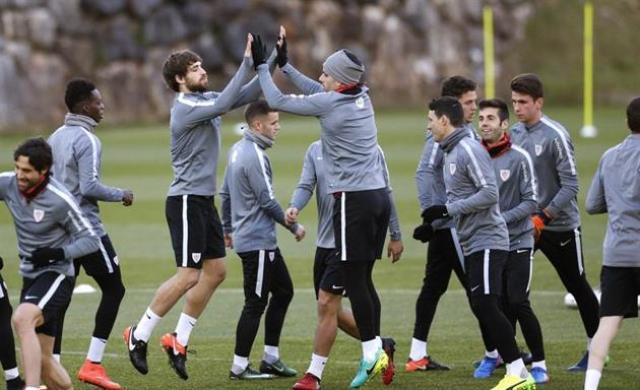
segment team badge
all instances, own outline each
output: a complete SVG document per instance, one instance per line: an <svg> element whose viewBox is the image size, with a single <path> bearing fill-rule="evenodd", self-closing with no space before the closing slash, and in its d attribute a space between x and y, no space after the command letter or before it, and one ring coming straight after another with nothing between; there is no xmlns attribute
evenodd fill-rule
<svg viewBox="0 0 640 390"><path fill-rule="evenodd" d="M365 104L364 103L364 99L361 97L359 97L359 98L355 100L355 105L360 109L364 108Z"/></svg>
<svg viewBox="0 0 640 390"><path fill-rule="evenodd" d="M34 220L39 223L40 222L41 222L45 214L45 211L40 209L34 209L33 214Z"/></svg>
<svg viewBox="0 0 640 390"><path fill-rule="evenodd" d="M201 253L192 253L192 260L196 263L198 263L200 261L201 257Z"/></svg>
<svg viewBox="0 0 640 390"><path fill-rule="evenodd" d="M503 182L507 181L509 179L510 175L510 170L508 169L501 169L500 172L500 176Z"/></svg>
<svg viewBox="0 0 640 390"><path fill-rule="evenodd" d="M270 252L269 255L269 259L272 263L274 260L275 256L275 252Z"/></svg>
<svg viewBox="0 0 640 390"><path fill-rule="evenodd" d="M536 144L535 147L535 154L536 156L540 156L542 153L542 145L538 144Z"/></svg>
<svg viewBox="0 0 640 390"><path fill-rule="evenodd" d="M456 170L456 164L454 163L450 163L449 166L450 174L453 175L455 174Z"/></svg>
<svg viewBox="0 0 640 390"><path fill-rule="evenodd" d="M119 260L117 256L116 255L113 259L113 262L117 265L119 265Z"/></svg>

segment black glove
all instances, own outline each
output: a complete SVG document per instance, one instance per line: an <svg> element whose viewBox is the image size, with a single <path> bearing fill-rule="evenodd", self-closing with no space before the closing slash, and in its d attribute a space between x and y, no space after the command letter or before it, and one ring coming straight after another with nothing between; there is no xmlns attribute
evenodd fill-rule
<svg viewBox="0 0 640 390"><path fill-rule="evenodd" d="M445 218L449 216L447 209L445 205L435 205L429 207L423 211L421 215L426 222L430 223L437 219Z"/></svg>
<svg viewBox="0 0 640 390"><path fill-rule="evenodd" d="M2 270L4 265L2 257L0 257L0 270Z"/></svg>
<svg viewBox="0 0 640 390"><path fill-rule="evenodd" d="M46 247L44 248L39 248L33 251L30 259L33 264L35 268L46 266L65 259L64 249L60 248L50 248Z"/></svg>
<svg viewBox="0 0 640 390"><path fill-rule="evenodd" d="M424 243L428 242L432 237L433 235L433 229L431 225L427 223L425 223L415 228L413 234L413 238Z"/></svg>
<svg viewBox="0 0 640 390"><path fill-rule="evenodd" d="M541 210L533 214L534 218L536 216L540 218L544 224L544 225L548 225L551 220L551 218L543 211Z"/></svg>
<svg viewBox="0 0 640 390"><path fill-rule="evenodd" d="M275 61L280 68L284 67L287 64L288 60L287 44L286 37L282 36L277 38L282 40L281 41L281 45L276 44L276 48L277 54Z"/></svg>
<svg viewBox="0 0 640 390"><path fill-rule="evenodd" d="M255 70L260 65L266 63L266 45L263 44L261 38L258 34L253 34L252 32L253 41L251 45L251 52Z"/></svg>

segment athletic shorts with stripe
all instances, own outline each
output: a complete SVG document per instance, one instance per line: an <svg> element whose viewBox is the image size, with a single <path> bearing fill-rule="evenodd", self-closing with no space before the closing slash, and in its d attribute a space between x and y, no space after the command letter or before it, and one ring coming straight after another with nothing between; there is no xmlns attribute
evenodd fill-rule
<svg viewBox="0 0 640 390"><path fill-rule="evenodd" d="M266 303L269 292L274 293L282 291L288 294L293 294L293 286L291 278L285 262L280 252L279 248L272 250L262 250L237 253L242 262L245 297L245 301L254 300L262 300Z"/></svg>
<svg viewBox="0 0 640 390"><path fill-rule="evenodd" d="M640 268L636 267L617 267L603 266L600 277L601 291L600 317L613 316L622 316L626 318L633 318L638 317L638 305L637 300L640 293Z"/></svg>
<svg viewBox="0 0 640 390"><path fill-rule="evenodd" d="M202 260L224 258L226 254L221 222L212 196L183 195L167 197L165 210L167 222L169 227L177 267L184 267L202 269Z"/></svg>
<svg viewBox="0 0 640 390"><path fill-rule="evenodd" d="M478 251L465 256L465 268L468 279L469 292L472 296L483 295L493 295L502 296L502 284L503 274L508 256L508 251L500 250L487 249Z"/></svg>
<svg viewBox="0 0 640 390"><path fill-rule="evenodd" d="M74 259L75 274L78 275L80 271L80 268L84 268L87 275L94 276L109 274L120 274L119 260L116 253L109 236L105 235L101 237L100 250L87 255Z"/></svg>
<svg viewBox="0 0 640 390"><path fill-rule="evenodd" d="M339 295L343 295L345 290L344 287L345 283L344 270L340 262L338 251L334 248L327 248L317 247L315 255L313 274L314 282L314 287L317 300L320 289L332 294Z"/></svg>
<svg viewBox="0 0 640 390"><path fill-rule="evenodd" d="M524 248L510 251L508 254L508 260L506 261L503 273L503 287L504 297L508 303L515 304L523 303L528 299L531 281L532 271L532 248Z"/></svg>
<svg viewBox="0 0 640 390"><path fill-rule="evenodd" d="M8 299L8 293L7 289L6 284L1 274L0 275L0 300L4 299Z"/></svg>
<svg viewBox="0 0 640 390"><path fill-rule="evenodd" d="M368 262L381 258L389 223L391 206L387 188L373 190L350 192L339 192L333 194L335 199L333 214L333 223L336 247L340 254L340 261L361 261Z"/></svg>
<svg viewBox="0 0 640 390"><path fill-rule="evenodd" d="M74 278L55 272L45 272L34 279L28 278L23 278L23 286L20 298L20 303L31 303L37 305L42 311L44 319L44 323L40 326L36 328L36 332L48 335L52 337L56 337L59 317L70 302L72 294L74 282Z"/></svg>

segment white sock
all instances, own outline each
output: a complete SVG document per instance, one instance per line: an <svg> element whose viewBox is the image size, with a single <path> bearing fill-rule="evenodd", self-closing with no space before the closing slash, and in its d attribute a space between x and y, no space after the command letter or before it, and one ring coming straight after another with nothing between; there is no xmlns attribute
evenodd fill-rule
<svg viewBox="0 0 640 390"><path fill-rule="evenodd" d="M380 336L376 336L376 342L379 349L381 349L383 344L382 345L382 340Z"/></svg>
<svg viewBox="0 0 640 390"><path fill-rule="evenodd" d="M181 313L175 329L177 341L183 346L187 346L191 332L196 324L198 319L192 317L184 313Z"/></svg>
<svg viewBox="0 0 640 390"><path fill-rule="evenodd" d="M320 379L322 378L323 371L325 367L328 357L324 357L313 353L309 367L307 371L309 373Z"/></svg>
<svg viewBox="0 0 640 390"><path fill-rule="evenodd" d="M492 350L494 351L485 351L485 356L490 358L497 359L499 357L499 353L498 353L497 349Z"/></svg>
<svg viewBox="0 0 640 390"><path fill-rule="evenodd" d="M584 388L584 390L597 390L602 373L599 371L595 369L588 369L586 372Z"/></svg>
<svg viewBox="0 0 640 390"><path fill-rule="evenodd" d="M59 354L52 354L53 358L59 363L61 362L61 355Z"/></svg>
<svg viewBox="0 0 640 390"><path fill-rule="evenodd" d="M92 337L87 355L87 359L95 363L100 363L103 357L106 344L107 340L94 337Z"/></svg>
<svg viewBox="0 0 640 390"><path fill-rule="evenodd" d="M4 371L5 379L8 381L16 378L19 376L19 372L17 367L7 370Z"/></svg>
<svg viewBox="0 0 640 390"><path fill-rule="evenodd" d="M362 342L363 358L364 360L369 362L374 360L376 358L376 354L379 348L377 339L373 339L368 341Z"/></svg>
<svg viewBox="0 0 640 390"><path fill-rule="evenodd" d="M413 337L411 343L410 356L409 354L410 359L416 361L421 359L427 356L427 342L419 340Z"/></svg>
<svg viewBox="0 0 640 390"><path fill-rule="evenodd" d="M506 365L507 376L508 375L512 375L517 376L521 378L527 378L528 374L527 370L522 359L520 358Z"/></svg>
<svg viewBox="0 0 640 390"><path fill-rule="evenodd" d="M547 370L546 361L544 360L536 362L532 362L532 368L539 367L545 370L545 371Z"/></svg>
<svg viewBox="0 0 640 390"><path fill-rule="evenodd" d="M156 314L148 307L138 323L134 332L134 337L147 343L154 329L162 318Z"/></svg>
<svg viewBox="0 0 640 390"><path fill-rule="evenodd" d="M235 373L235 374L239 374L243 372L247 367L249 363L248 358L249 357L243 357L236 355L234 355L233 360L231 371Z"/></svg>
<svg viewBox="0 0 640 390"><path fill-rule="evenodd" d="M25 390L39 390L39 386L27 386L26 385Z"/></svg>
<svg viewBox="0 0 640 390"><path fill-rule="evenodd" d="M272 364L279 360L280 358L279 351L279 347L275 346L264 345L264 353L263 358L267 363Z"/></svg>

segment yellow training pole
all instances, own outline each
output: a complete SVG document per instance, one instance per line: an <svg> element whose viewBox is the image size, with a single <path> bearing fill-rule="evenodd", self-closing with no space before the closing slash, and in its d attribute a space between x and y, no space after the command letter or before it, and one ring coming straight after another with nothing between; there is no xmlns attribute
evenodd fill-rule
<svg viewBox="0 0 640 390"><path fill-rule="evenodd" d="M593 122L593 33L593 22L594 18L593 9L593 4L591 0L586 0L584 4L584 66L584 75L583 118L583 126L580 132L581 136L587 138L592 138L597 136L597 130Z"/></svg>
<svg viewBox="0 0 640 390"><path fill-rule="evenodd" d="M491 6L485 5L483 8L483 39L484 49L483 53L484 57L485 92L485 98L488 99L494 98L495 94L495 76L494 53L493 28L493 15Z"/></svg>

